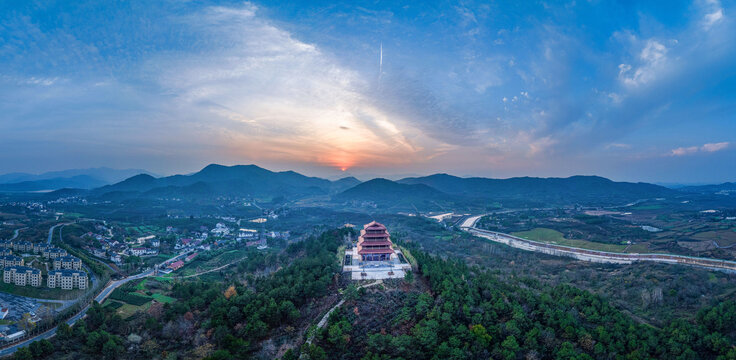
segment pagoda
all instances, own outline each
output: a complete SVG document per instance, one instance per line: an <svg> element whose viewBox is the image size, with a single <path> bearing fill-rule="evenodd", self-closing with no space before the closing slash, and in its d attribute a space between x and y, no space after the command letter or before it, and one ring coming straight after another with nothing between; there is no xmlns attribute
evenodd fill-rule
<svg viewBox="0 0 736 360"><path fill-rule="evenodd" d="M394 252L388 231L385 226L377 222L373 221L371 223L364 225L357 243L357 251L360 256L362 261L386 261L391 259L391 256Z"/></svg>

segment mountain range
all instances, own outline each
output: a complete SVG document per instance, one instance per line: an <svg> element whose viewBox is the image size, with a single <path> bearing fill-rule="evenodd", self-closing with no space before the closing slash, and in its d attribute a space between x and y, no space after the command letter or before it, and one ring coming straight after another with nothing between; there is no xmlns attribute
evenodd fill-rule
<svg viewBox="0 0 736 360"><path fill-rule="evenodd" d="M211 164L196 173L189 175L176 175L158 178L145 174L137 175L115 184L103 186L90 191L90 196L157 197L198 198L224 196L245 196L275 198L279 197L298 198L334 194L358 184L360 181L351 177L333 181L315 177L310 177L291 171L274 172L254 165L245 165L227 166Z"/></svg>
<svg viewBox="0 0 736 360"><path fill-rule="evenodd" d="M332 206L370 206L394 209L443 209L447 207L482 206L489 204L500 203L507 207L515 206L598 205L625 203L643 199L678 196L695 193L712 193L721 187L730 188L732 184L724 184L714 187L692 187L678 190L647 183L616 182L599 176L574 176L563 178L518 177L505 179L474 177L463 178L446 174L437 174L421 177L409 177L395 181L379 178L363 182L353 177L348 177L333 181L316 177L310 177L291 171L274 172L254 165L227 166L212 164L193 174L156 177L149 174L138 174L121 181L88 189L64 189L51 194L61 196L78 195L109 200L133 198L176 198L194 200L212 199L223 196L234 197L251 197L266 201L292 201L308 199ZM93 180L87 179L89 185Z"/></svg>

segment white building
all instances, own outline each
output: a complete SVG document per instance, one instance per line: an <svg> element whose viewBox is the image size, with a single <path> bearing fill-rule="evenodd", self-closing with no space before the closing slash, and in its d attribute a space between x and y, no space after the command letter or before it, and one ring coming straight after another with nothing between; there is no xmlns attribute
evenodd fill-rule
<svg viewBox="0 0 736 360"><path fill-rule="evenodd" d="M41 270L33 268L24 266L12 266L4 268L3 277L3 281L6 283L12 283L16 285L23 286L30 285L36 287L41 286Z"/></svg>
<svg viewBox="0 0 736 360"><path fill-rule="evenodd" d="M48 288L54 288L58 287L65 290L69 290L75 288L86 289L88 285L88 279L87 275L84 271L65 269L55 270L49 272L47 282Z"/></svg>
<svg viewBox="0 0 736 360"><path fill-rule="evenodd" d="M16 266L20 266L24 265L24 261L23 258L16 256L11 255L8 255L4 256L0 256L0 267L4 268L7 267Z"/></svg>
<svg viewBox="0 0 736 360"><path fill-rule="evenodd" d="M230 230L225 224L221 223L217 223L215 227L210 231L213 235L220 236L226 236L230 234Z"/></svg>
<svg viewBox="0 0 736 360"><path fill-rule="evenodd" d="M49 247L49 248L44 249L43 254L43 256L47 259L55 259L61 257L67 256L68 254L66 250L58 248Z"/></svg>
<svg viewBox="0 0 736 360"><path fill-rule="evenodd" d="M65 256L54 259L53 265L54 270L64 269L81 270L82 266L82 262L79 258L72 256Z"/></svg>

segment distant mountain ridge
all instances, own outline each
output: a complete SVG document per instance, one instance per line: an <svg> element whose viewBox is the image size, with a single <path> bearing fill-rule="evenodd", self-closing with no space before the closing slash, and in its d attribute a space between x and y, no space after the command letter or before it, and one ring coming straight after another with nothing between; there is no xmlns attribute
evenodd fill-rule
<svg viewBox="0 0 736 360"><path fill-rule="evenodd" d="M318 195L327 195L334 192L341 191L355 184L356 179L345 178L334 182L316 177L310 177L291 171L274 172L254 165L244 165L226 166L215 164L210 164L198 172L188 175L176 175L158 178L143 174L134 176L118 183L105 186L92 190L92 196L102 196L112 193L116 194L127 193L131 196L154 197L201 197L224 196L255 196L274 197L285 196L300 197Z"/></svg>
<svg viewBox="0 0 736 360"><path fill-rule="evenodd" d="M317 177L306 176L293 171L271 171L255 165L242 165L228 166L212 164L193 174L156 177L146 174L137 174L117 183L101 186L88 191L72 191L67 189L62 193L113 199L136 198L179 198L200 199L227 196L254 197L264 199L281 199L291 201L310 198L320 202L328 201L334 206L365 204L387 208L413 209L419 207L439 209L455 206L474 206L533 206L592 205L621 204L643 199L678 196L688 193L648 183L617 182L598 176L574 176L563 178L518 177L505 179L470 177L465 178L446 174L437 174L420 177L408 177L395 181L379 178L363 182L353 177L347 177L333 181Z"/></svg>
<svg viewBox="0 0 736 360"><path fill-rule="evenodd" d="M90 189L117 182L137 174L149 172L138 169L115 169L104 167L99 168L79 169L74 169L48 172L40 174L16 173L12 173L0 175L0 192L26 192L50 190L56 190L64 188Z"/></svg>
<svg viewBox="0 0 736 360"><path fill-rule="evenodd" d="M554 202L584 202L603 199L616 200L635 200L639 198L658 197L674 195L677 191L661 186L647 183L616 182L599 176L584 176L580 175L562 178L517 177L505 179L495 179L475 177L463 178L445 174L437 174L424 177L406 178L397 182L407 184L425 184L446 193L461 196L486 199L516 199L525 197Z"/></svg>
<svg viewBox="0 0 736 360"><path fill-rule="evenodd" d="M545 178L523 177L504 179L495 179L475 177L463 178L446 174L435 174L430 176L405 178L394 182L386 179L375 179L361 184L332 197L338 201L373 201L379 204L405 208L422 204L439 209L448 204L479 206L486 204L499 203L523 206L548 206L582 204L611 204L628 202L640 199L678 195L677 191L660 186L646 183L615 182L598 176L573 176L566 178Z"/></svg>
<svg viewBox="0 0 736 360"><path fill-rule="evenodd" d="M677 189L684 192L699 193L715 193L725 191L733 192L736 191L736 182L725 182L727 183L709 185L687 186Z"/></svg>

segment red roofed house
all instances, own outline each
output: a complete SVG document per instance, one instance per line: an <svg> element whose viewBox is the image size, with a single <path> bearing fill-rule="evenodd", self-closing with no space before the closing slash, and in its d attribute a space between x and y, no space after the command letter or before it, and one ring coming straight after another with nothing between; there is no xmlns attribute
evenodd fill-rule
<svg viewBox="0 0 736 360"><path fill-rule="evenodd" d="M173 269L171 270L176 270L180 268L184 265L184 262L180 260L169 265L169 268Z"/></svg>
<svg viewBox="0 0 736 360"><path fill-rule="evenodd" d="M196 257L198 253L197 254L196 252L186 257L185 260L187 262L191 261L194 257Z"/></svg>
<svg viewBox="0 0 736 360"><path fill-rule="evenodd" d="M365 225L358 240L357 249L362 261L385 261L390 260L393 250L389 234L385 226L374 221Z"/></svg>

